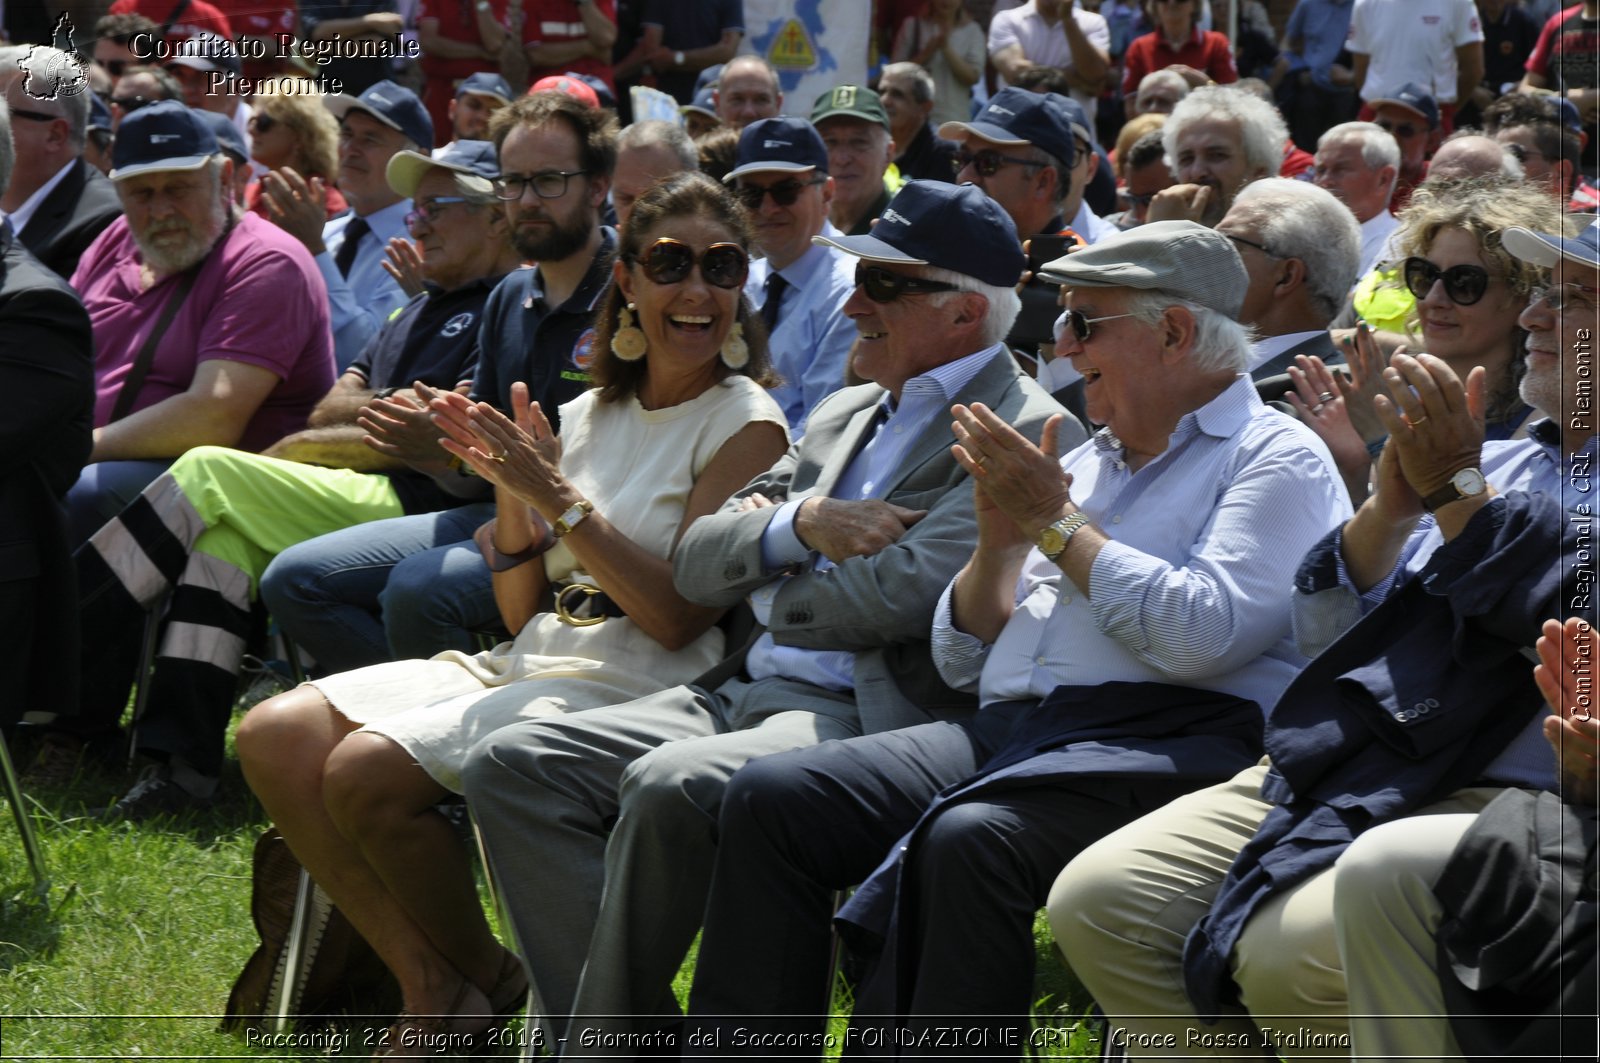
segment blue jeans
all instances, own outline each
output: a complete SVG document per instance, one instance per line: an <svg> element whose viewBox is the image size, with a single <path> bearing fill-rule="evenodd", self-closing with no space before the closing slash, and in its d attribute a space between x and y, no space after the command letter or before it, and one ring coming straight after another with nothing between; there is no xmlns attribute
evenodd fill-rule
<svg viewBox="0 0 1600 1063"><path fill-rule="evenodd" d="M322 673L344 671L394 659L426 658L446 649L477 650L473 631L501 629L490 573L470 537L477 526L493 517L494 503L477 503L450 510L370 522L302 542L278 554L260 580L261 598L288 635L315 658Z"/></svg>
<svg viewBox="0 0 1600 1063"><path fill-rule="evenodd" d="M105 524L115 517L148 486L171 465L172 459L97 462L85 466L78 479L70 489L64 502L67 512L67 523L72 549L80 546Z"/></svg>

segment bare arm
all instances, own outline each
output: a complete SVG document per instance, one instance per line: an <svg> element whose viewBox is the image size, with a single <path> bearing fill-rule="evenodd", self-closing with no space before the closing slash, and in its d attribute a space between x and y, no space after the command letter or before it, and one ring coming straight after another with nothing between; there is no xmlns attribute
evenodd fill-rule
<svg viewBox="0 0 1600 1063"><path fill-rule="evenodd" d="M1034 65L1026 59L1021 44L1014 44L1006 47L991 56L996 68L1008 84L1013 83L1026 70Z"/></svg>
<svg viewBox="0 0 1600 1063"><path fill-rule="evenodd" d="M349 469L360 472L378 472L407 468L402 461L382 454L364 443L365 431L353 423L321 427L311 427L283 438L261 453L265 456L333 468Z"/></svg>
<svg viewBox="0 0 1600 1063"><path fill-rule="evenodd" d="M657 25L645 25L638 43L614 66L613 75L619 82L635 75L640 68L650 61L650 57L660 48L663 32L662 26Z"/></svg>
<svg viewBox="0 0 1600 1063"><path fill-rule="evenodd" d="M1063 10L1062 23L1072 56L1073 70L1086 84L1098 86L1104 81L1109 65L1109 56L1091 43L1073 15L1072 9Z"/></svg>
<svg viewBox="0 0 1600 1063"><path fill-rule="evenodd" d="M1367 76L1368 67L1370 60L1368 55L1361 53L1352 53L1353 59L1352 82L1359 96L1364 86Z"/></svg>
<svg viewBox="0 0 1600 1063"><path fill-rule="evenodd" d="M420 20L418 24L418 43L425 54L444 59L485 59L493 57L493 53L483 44L457 40L443 36L439 31L439 20L434 18Z"/></svg>
<svg viewBox="0 0 1600 1063"><path fill-rule="evenodd" d="M201 361L189 389L136 412L119 421L94 430L94 444L90 461L174 458L195 446L209 445L231 446L238 442L252 416L277 385L280 378L270 370L255 365L220 359Z"/></svg>
<svg viewBox="0 0 1600 1063"><path fill-rule="evenodd" d="M391 12L378 12L355 18L331 19L319 21L310 34L312 40L340 38L387 37L397 35L404 31L404 22L398 14Z"/></svg>
<svg viewBox="0 0 1600 1063"><path fill-rule="evenodd" d="M358 411L375 396L375 392L362 375L347 369L336 381L334 385L312 411L307 422L309 428L316 428L354 424Z"/></svg>

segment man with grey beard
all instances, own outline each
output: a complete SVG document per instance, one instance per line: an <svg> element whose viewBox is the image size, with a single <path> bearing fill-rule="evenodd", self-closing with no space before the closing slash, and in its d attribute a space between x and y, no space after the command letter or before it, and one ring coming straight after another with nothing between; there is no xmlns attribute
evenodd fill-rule
<svg viewBox="0 0 1600 1063"><path fill-rule="evenodd" d="M80 542L129 502L177 456L195 446L216 445L256 451L305 426L308 413L335 380L327 294L310 254L292 237L256 216L239 214L228 196L233 167L204 121L178 101L164 101L141 109L122 122L110 174L125 212L87 248L71 280L90 315L97 353L94 443L90 462L67 497L73 542Z"/></svg>

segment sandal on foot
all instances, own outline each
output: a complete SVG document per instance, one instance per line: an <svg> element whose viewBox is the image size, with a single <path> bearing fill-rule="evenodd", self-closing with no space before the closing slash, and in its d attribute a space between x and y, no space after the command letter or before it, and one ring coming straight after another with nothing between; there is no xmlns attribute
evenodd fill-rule
<svg viewBox="0 0 1600 1063"><path fill-rule="evenodd" d="M386 1032L378 1049L371 1058L375 1060L430 1058L477 1054L484 1036L495 1023L482 1012L462 1013L461 1009L476 988L470 980L464 978L449 1006L449 1013L440 1015L420 1015L402 1011Z"/></svg>

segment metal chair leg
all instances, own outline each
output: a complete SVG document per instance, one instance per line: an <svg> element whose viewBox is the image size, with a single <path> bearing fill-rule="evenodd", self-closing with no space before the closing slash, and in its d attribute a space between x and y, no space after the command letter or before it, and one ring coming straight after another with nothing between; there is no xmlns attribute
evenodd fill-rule
<svg viewBox="0 0 1600 1063"><path fill-rule="evenodd" d="M287 1031L295 1011L294 1005L309 973L309 967L332 907L330 900L302 867L300 874L293 914L282 957L267 995L267 1008L272 1031L278 1033Z"/></svg>
<svg viewBox="0 0 1600 1063"><path fill-rule="evenodd" d="M146 709L151 684L150 676L157 650L161 627L171 595L166 593L146 612L138 668L135 674L135 699L132 719L128 727L127 748L127 767L131 770L134 766L137 754L137 731Z"/></svg>
<svg viewBox="0 0 1600 1063"><path fill-rule="evenodd" d="M4 740L0 738L0 775L2 775L7 797L10 803L34 881L36 892L42 901L47 899L50 885L42 851L35 833L31 814L25 805L18 778Z"/></svg>

